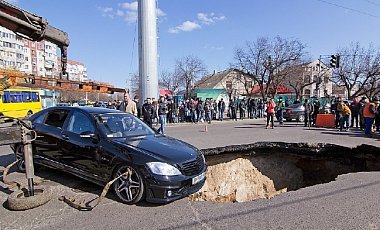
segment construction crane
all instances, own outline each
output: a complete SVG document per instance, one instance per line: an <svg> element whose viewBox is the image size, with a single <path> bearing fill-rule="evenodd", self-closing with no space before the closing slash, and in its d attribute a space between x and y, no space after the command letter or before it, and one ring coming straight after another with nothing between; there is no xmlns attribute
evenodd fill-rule
<svg viewBox="0 0 380 230"><path fill-rule="evenodd" d="M29 40L36 41L40 41L44 40L49 41L55 44L59 47L61 51L62 73L60 77L62 79L64 75L68 80L67 71L66 73L67 65L67 48L69 44L69 41L67 33L49 25L47 19L41 17L32 13L26 11L3 0L0 0L0 26L4 27L12 31L18 35Z"/></svg>

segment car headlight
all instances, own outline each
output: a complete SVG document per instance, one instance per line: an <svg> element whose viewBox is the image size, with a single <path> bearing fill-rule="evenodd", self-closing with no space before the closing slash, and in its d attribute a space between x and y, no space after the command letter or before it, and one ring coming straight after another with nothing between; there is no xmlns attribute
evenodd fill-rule
<svg viewBox="0 0 380 230"><path fill-rule="evenodd" d="M169 164L161 162L151 162L147 163L147 165L152 172L153 173L159 175L170 176L181 175L181 172L175 167Z"/></svg>

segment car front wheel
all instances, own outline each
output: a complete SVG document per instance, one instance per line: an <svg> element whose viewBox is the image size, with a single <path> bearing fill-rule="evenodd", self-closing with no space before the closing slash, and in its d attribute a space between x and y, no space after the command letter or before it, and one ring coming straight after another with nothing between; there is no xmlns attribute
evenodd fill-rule
<svg viewBox="0 0 380 230"><path fill-rule="evenodd" d="M297 120L300 122L304 122L305 120L305 116L301 114L302 115L299 115Z"/></svg>
<svg viewBox="0 0 380 230"><path fill-rule="evenodd" d="M25 166L24 153L24 145L20 144L16 146L14 151L16 159L18 162L16 164L17 167L20 172L25 172L26 170Z"/></svg>
<svg viewBox="0 0 380 230"><path fill-rule="evenodd" d="M129 204L133 204L137 203L143 199L144 193L144 182L142 177L138 170L133 167L129 165L124 165L119 167L116 171L114 178L121 176L118 180L115 181L113 186L116 194L120 200L124 203ZM126 175L121 175L125 173Z"/></svg>

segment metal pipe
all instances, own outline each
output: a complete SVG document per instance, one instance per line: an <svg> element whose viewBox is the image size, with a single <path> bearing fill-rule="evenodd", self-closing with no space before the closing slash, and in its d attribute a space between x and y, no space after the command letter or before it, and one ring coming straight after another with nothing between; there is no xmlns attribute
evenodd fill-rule
<svg viewBox="0 0 380 230"><path fill-rule="evenodd" d="M28 188L29 196L33 196L34 194L34 183L33 185L34 171L33 158L32 149L32 145L31 141L32 139L31 135L31 131L26 128L27 127L22 126L23 139L24 149L24 157L26 173L26 177L28 181ZM26 121L29 125L30 125L30 121Z"/></svg>
<svg viewBox="0 0 380 230"><path fill-rule="evenodd" d="M23 20L12 16L8 14L1 11L0 12L0 17L1 17L21 25L36 32L42 31L41 30L42 28L38 25L31 25L30 23L26 22Z"/></svg>

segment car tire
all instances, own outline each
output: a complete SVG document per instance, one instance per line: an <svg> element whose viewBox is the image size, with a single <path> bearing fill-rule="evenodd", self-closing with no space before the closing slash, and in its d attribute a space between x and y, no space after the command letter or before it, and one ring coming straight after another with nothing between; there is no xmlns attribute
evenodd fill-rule
<svg viewBox="0 0 380 230"><path fill-rule="evenodd" d="M302 122L306 121L305 120L305 116L302 114L298 116L297 121Z"/></svg>
<svg viewBox="0 0 380 230"><path fill-rule="evenodd" d="M30 196L28 195L26 190L25 189L21 190L18 190L12 193L8 196L7 203L9 209L12 210L18 211L31 209L42 205L46 203L51 200L52 195L50 187L46 186L44 187L40 186L34 188L34 196Z"/></svg>
<svg viewBox="0 0 380 230"><path fill-rule="evenodd" d="M117 196L123 203L128 204L134 204L142 201L145 195L145 186L143 178L140 172L134 167L130 165L123 165L118 167L115 171L114 178L115 178L128 171L130 172L128 176L123 176L119 179L114 182L113 187L114 191Z"/></svg>
<svg viewBox="0 0 380 230"><path fill-rule="evenodd" d="M14 151L15 156L17 160L19 160L16 164L18 171L24 173L26 172L24 156L24 146L23 144L19 144L15 146ZM38 164L37 166L34 162L34 170L37 171L40 167Z"/></svg>
<svg viewBox="0 0 380 230"><path fill-rule="evenodd" d="M14 154L15 153L16 160L20 160L16 163L17 168L19 172L23 172L23 174L26 170L25 166L24 153L24 146L21 144L19 144L15 146Z"/></svg>

